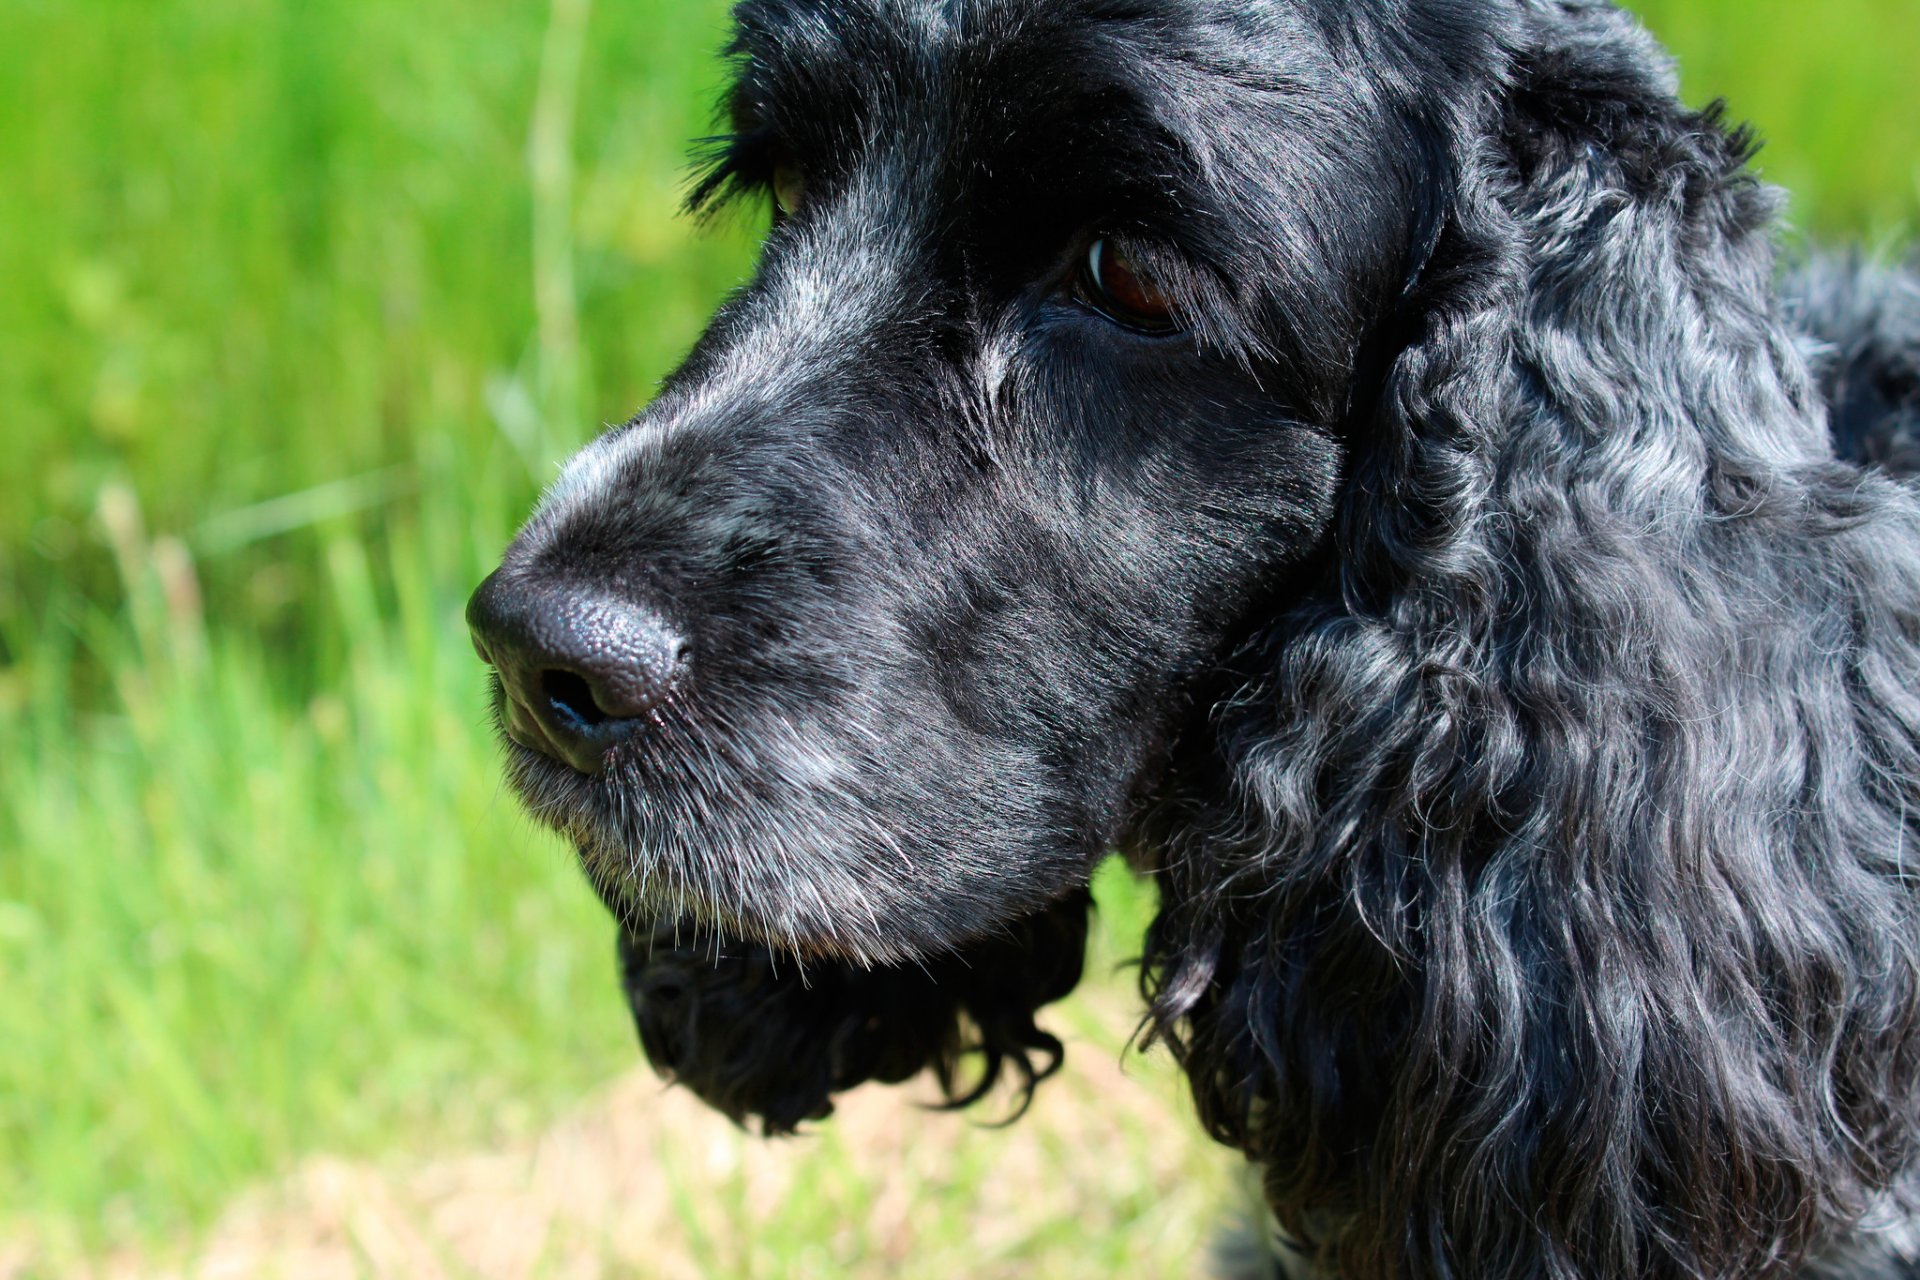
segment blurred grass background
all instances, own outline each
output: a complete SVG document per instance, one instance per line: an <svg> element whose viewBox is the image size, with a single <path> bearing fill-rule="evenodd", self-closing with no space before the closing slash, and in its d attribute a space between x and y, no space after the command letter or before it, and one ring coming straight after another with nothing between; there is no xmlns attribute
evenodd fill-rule
<svg viewBox="0 0 1920 1280"><path fill-rule="evenodd" d="M725 11L715 0L411 0L11 0L0 8L0 820L0 1241L30 1230L44 1260L192 1235L238 1192L314 1151L362 1154L433 1148L530 1129L636 1060L610 971L609 929L562 850L522 821L500 787L460 608L558 462L602 421L624 418L687 347L713 302L747 271L757 227L740 221L702 230L675 216L687 139L710 129ZM1822 241L1899 245L1920 219L1920 0L1644 0L1639 8L1679 54L1690 98L1722 96L1767 139L1761 168L1793 191L1792 224ZM1137 931L1149 904L1119 876L1103 881L1111 951ZM1115 1226L1083 1223L1082 1257L1107 1256Z"/></svg>

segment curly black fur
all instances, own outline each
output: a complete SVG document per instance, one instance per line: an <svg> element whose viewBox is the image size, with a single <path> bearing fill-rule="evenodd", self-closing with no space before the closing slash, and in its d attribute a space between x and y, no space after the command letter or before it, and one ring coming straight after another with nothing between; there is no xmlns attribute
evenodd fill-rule
<svg viewBox="0 0 1920 1280"><path fill-rule="evenodd" d="M868 1082L897 1083L930 1069L952 1107L965 1107L983 1098L1005 1076L1010 1076L1019 1096L1009 1120L1023 1112L1035 1086L1059 1069L1064 1055L1060 1040L1035 1025L1035 1010L1070 993L1081 975L1089 899L1083 890L1014 923L1003 937L917 965L858 968L842 964L807 968L759 943L717 941L693 922L660 922L642 935L623 928L618 942L622 979L641 1043L655 1068L737 1122L757 1119L763 1134L783 1134L832 1113L831 1094Z"/></svg>
<svg viewBox="0 0 1920 1280"><path fill-rule="evenodd" d="M732 128L697 199L785 190L761 265L653 406L579 456L507 556L504 579L619 594L667 617L690 642L692 679L592 776L513 746L511 773L534 810L569 835L622 918L650 921L622 949L648 1054L727 1113L780 1132L827 1111L833 1091L931 1066L960 1102L1008 1068L1029 1088L1058 1062L1032 1012L1076 980L1090 866L1117 846L1161 888L1143 970L1153 1029L1187 1069L1203 1123L1262 1167L1267 1200L1318 1275L1346 1280L1707 1280L1914 1275L1920 1072L1920 497L1911 485L1920 341L1909 277L1819 264L1782 300L1773 289L1772 195L1748 174L1749 139L1679 102L1666 60L1628 16L1596 0L955 0L749 0L740 6ZM1130 256L1169 303L1170 333L1117 316L1080 267L1096 240Z"/></svg>

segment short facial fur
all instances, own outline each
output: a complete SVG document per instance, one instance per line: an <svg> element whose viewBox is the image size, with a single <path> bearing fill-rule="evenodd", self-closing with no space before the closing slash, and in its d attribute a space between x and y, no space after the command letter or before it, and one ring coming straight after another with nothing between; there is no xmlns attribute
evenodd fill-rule
<svg viewBox="0 0 1920 1280"><path fill-rule="evenodd" d="M1367 85L1331 102L1315 87L1335 76L1323 38L1292 13L1167 17L1143 10L1001 5L894 7L770 3L742 7L735 137L703 192L768 183L777 164L804 174L805 198L771 232L757 278L734 298L653 406L576 458L507 557L507 568L639 595L667 611L691 639L690 680L659 721L592 782L516 747L514 775L537 809L570 831L612 891L802 953L872 960L929 955L983 934L1069 891L1123 834L1164 752L1190 674L1208 668L1254 596L1281 596L1329 526L1354 360L1420 251L1414 138L1383 156L1365 142L1385 110ZM1190 330L1162 338L1128 332L1074 297L1073 277L1094 236L1132 239L1178 295ZM1300 64L1289 81L1244 102L1239 120L1169 110L1218 77L1259 77L1276 49ZM1274 189L1248 186L1231 131L1283 126L1293 141L1274 161L1300 176ZM1360 207L1310 197L1355 163L1396 165L1401 177ZM986 81L1016 86L1009 101L969 93Z"/></svg>
<svg viewBox="0 0 1920 1280"><path fill-rule="evenodd" d="M1920 1118L1920 927L1908 861L1920 847L1920 502L1894 477L1835 459L1824 402L1772 295L1771 195L1747 176L1745 139L1678 105L1665 59L1622 13L1588 0L956 0L749 0L740 6L732 133L696 200L798 192L769 234L761 265L650 408L576 457L509 552L502 573L643 600L687 637L686 678L594 776L510 744L511 775L534 810L570 836L626 930L630 989L649 1049L724 1110L781 1129L823 1112L831 1091L979 1050L1035 1080L1050 1057L1030 1015L1077 976L1088 869L1118 845L1162 888L1144 985L1212 1133L1260 1162L1273 1209L1330 1277L1700 1278L1905 1275L1903 1222ZM1095 240L1123 248L1171 298L1174 329L1143 333L1102 313L1079 271ZM890 1045L870 1037L918 999L941 1001ZM780 1048L756 1050L739 1032L780 1010ZM1017 990L1023 954L1052 979ZM676 994L648 993L654 954Z"/></svg>

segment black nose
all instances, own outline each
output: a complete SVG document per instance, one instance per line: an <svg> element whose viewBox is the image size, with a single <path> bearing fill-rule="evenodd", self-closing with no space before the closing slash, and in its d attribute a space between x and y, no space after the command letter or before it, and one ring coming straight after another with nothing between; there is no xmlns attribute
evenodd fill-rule
<svg viewBox="0 0 1920 1280"><path fill-rule="evenodd" d="M469 602L466 614L479 655L497 670L505 695L504 714L508 735L521 745L559 760L584 773L600 772L609 749L632 735L667 696L686 657L687 644L659 614L605 594L515 577L498 570L483 582Z"/></svg>

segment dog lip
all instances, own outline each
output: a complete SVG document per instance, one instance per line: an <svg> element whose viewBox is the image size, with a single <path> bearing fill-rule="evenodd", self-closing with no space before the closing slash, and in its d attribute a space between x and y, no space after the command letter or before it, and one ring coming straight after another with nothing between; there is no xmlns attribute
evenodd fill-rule
<svg viewBox="0 0 1920 1280"><path fill-rule="evenodd" d="M594 776L605 771L606 744L597 742L591 737L584 737L577 747L571 750L548 733L537 716L516 698L505 697L502 712L503 728L508 738L520 747L550 759L586 776Z"/></svg>

